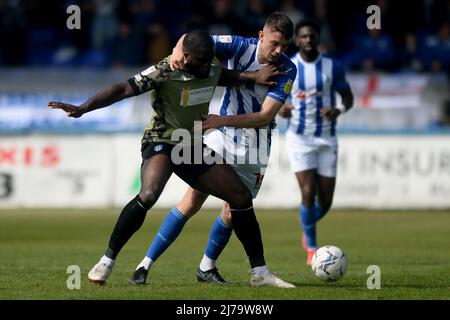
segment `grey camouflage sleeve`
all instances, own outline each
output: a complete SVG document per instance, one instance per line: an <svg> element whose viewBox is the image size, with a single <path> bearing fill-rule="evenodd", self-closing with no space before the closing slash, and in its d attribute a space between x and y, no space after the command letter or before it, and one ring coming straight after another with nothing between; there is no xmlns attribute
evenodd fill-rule
<svg viewBox="0 0 450 320"><path fill-rule="evenodd" d="M133 89L135 96L158 88L168 80L168 75L170 71L170 67L166 59L155 65L154 65L128 79L129 83Z"/></svg>

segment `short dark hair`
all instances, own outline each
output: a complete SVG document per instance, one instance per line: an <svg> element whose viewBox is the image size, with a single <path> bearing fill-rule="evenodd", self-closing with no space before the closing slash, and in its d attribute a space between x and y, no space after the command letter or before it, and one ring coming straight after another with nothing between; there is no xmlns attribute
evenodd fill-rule
<svg viewBox="0 0 450 320"><path fill-rule="evenodd" d="M293 36L293 30L294 28L293 23L287 15L281 12L275 12L270 15L267 18L265 25L269 27L273 30L281 33L287 40L291 40Z"/></svg>
<svg viewBox="0 0 450 320"><path fill-rule="evenodd" d="M189 54L194 55L197 59L208 60L212 59L214 56L214 45L212 40L210 36L206 31L200 30L193 30L188 32L185 37L183 41L183 47Z"/></svg>
<svg viewBox="0 0 450 320"><path fill-rule="evenodd" d="M300 28L307 26L308 26L314 29L320 37L321 32L321 28L320 24L317 20L310 18L305 18L297 23L295 27L295 32L296 36L298 35Z"/></svg>

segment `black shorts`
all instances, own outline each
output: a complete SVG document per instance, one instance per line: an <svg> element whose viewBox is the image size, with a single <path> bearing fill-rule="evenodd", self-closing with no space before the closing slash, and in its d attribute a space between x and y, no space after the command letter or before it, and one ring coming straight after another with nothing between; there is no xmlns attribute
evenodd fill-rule
<svg viewBox="0 0 450 320"><path fill-rule="evenodd" d="M184 148L190 148L191 161L187 163L174 163L172 156L172 151L176 145L162 142L147 142L142 145L141 149L142 161L141 168L145 160L149 159L156 155L162 154L167 155L170 160L171 168L174 173L184 181L194 188L199 177L209 170L209 169L216 164L208 164L203 162L203 160L199 163L194 163L194 146L186 147ZM202 144L202 155L206 145ZM183 155L183 151L184 149L181 150L181 155Z"/></svg>

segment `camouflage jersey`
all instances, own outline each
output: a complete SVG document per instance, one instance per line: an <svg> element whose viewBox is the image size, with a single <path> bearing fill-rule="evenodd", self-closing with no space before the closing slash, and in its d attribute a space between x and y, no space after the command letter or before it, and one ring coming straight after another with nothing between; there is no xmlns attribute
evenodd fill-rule
<svg viewBox="0 0 450 320"><path fill-rule="evenodd" d="M201 114L208 114L209 105L214 93L215 88L218 82L221 70L221 63L215 58L212 63L210 73L208 77L204 79L199 79L183 71L171 71L169 63L169 57L167 57L156 65L152 66L128 80L136 95L149 91L153 109L153 113L150 121L145 129L144 135L142 139L142 145L146 142L164 142L177 145L178 141L171 140L172 132L176 129L185 129L191 132L195 121L201 121ZM193 137L189 142L193 143Z"/></svg>

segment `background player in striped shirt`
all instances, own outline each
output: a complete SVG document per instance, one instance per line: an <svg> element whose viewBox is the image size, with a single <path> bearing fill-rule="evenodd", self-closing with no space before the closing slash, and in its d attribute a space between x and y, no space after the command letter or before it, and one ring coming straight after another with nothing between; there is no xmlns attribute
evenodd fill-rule
<svg viewBox="0 0 450 320"><path fill-rule="evenodd" d="M302 199L300 210L300 219L303 230L303 246L307 251L307 264L311 263L312 257L317 248L316 223L327 213L331 206L333 198L336 180L338 149L338 142L336 134L336 120L339 115L349 110L353 104L353 95L350 87L346 79L344 70L341 64L335 60L324 56L318 50L320 40L321 26L314 20L306 19L299 22L295 27L296 39L296 45L299 49L298 53L291 59L297 67L297 76L291 93L290 104L286 104L280 111L280 116L289 118L288 130L286 135L288 155L300 187ZM342 104L336 104L336 91L341 96Z"/></svg>

